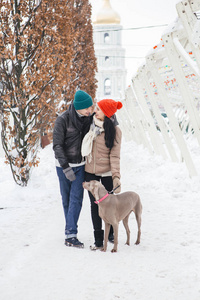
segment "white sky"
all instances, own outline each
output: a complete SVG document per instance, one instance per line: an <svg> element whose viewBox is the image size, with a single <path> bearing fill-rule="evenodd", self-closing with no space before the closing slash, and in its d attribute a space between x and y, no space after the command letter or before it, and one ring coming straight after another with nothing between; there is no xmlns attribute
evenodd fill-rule
<svg viewBox="0 0 200 300"><path fill-rule="evenodd" d="M121 19L121 25L123 26L122 37L122 45L126 50L127 85L129 84L132 76L136 73L138 66L141 64L149 50L151 50L155 45L159 43L162 34L166 27L160 27L147 29L133 30L125 30L128 28L133 28L147 26L167 24L173 23L177 17L176 3L180 1L174 0L142 0L138 1L134 0L110 0L111 5L114 10L120 15ZM90 0L92 7L92 12L93 16L99 11L103 4L103 0Z"/></svg>

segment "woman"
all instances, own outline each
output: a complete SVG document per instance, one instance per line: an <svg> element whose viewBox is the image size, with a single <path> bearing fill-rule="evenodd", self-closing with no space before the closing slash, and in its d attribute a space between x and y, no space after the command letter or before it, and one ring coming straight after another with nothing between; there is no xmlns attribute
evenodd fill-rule
<svg viewBox="0 0 200 300"><path fill-rule="evenodd" d="M111 99L105 99L98 102L95 111L93 118L93 122L90 127L89 131L83 139L82 148L82 155L86 156L85 175L85 181L98 180L103 184L107 191L111 191L117 187L114 193L118 193L121 191L120 176L120 158L121 138L122 134L117 121L115 114L117 110L122 108L122 104L119 100L118 102ZM94 237L95 241L93 246L90 247L93 250L103 247L103 240L104 232L102 229L102 220L99 216L98 211L98 205L94 203L95 199L89 191L89 195L91 204L91 214L94 232ZM109 241L112 242L114 241L112 225L109 235Z"/></svg>

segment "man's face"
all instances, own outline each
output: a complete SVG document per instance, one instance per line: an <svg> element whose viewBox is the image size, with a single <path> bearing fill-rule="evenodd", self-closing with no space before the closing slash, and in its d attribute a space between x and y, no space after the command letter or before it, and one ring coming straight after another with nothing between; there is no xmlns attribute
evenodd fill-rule
<svg viewBox="0 0 200 300"><path fill-rule="evenodd" d="M84 116L90 116L88 115L92 114L93 106L91 106L85 109L77 110L78 113Z"/></svg>

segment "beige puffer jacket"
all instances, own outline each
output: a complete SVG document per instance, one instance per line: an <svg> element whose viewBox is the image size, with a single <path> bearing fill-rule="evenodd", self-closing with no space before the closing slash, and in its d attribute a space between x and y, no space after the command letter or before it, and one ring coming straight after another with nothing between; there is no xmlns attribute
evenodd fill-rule
<svg viewBox="0 0 200 300"><path fill-rule="evenodd" d="M102 174L111 171L112 175L112 179L116 177L120 178L120 160L121 140L122 134L121 130L117 125L116 128L116 136L113 147L110 151L110 149L106 147L104 137L105 133L103 132L99 135L96 138L93 142L92 151L92 158L91 162L86 161L85 170L86 172L94 174Z"/></svg>

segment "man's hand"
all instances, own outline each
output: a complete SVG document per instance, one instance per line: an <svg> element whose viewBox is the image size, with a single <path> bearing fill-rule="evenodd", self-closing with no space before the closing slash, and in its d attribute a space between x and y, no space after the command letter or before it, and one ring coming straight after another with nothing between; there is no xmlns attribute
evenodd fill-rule
<svg viewBox="0 0 200 300"><path fill-rule="evenodd" d="M74 172L71 167L67 167L69 168L63 169L63 171L65 175L68 180L73 181L77 178L76 177L74 173Z"/></svg>

